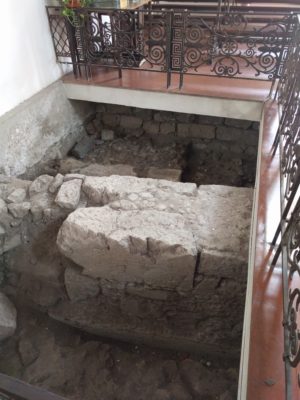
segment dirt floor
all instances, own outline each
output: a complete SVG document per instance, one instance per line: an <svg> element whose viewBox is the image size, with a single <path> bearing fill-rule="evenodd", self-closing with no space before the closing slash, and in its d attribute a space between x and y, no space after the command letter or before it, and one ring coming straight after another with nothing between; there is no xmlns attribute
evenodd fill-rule
<svg viewBox="0 0 300 400"><path fill-rule="evenodd" d="M33 384L50 390L71 399L82 400L216 400L230 400L236 398L238 374L238 366L205 359L193 359L191 354L165 351L100 339L54 321L41 313L18 308L18 327L16 335L0 344L0 372L13 376Z"/></svg>
<svg viewBox="0 0 300 400"><path fill-rule="evenodd" d="M97 163L103 165L125 164L133 167L137 176L142 177L148 177L147 172L150 167L165 169L173 169L179 171L180 180L184 182L192 182L198 185L211 184L219 184L240 187L253 187L255 178L256 162L255 157L243 159L239 156L207 149L203 149L197 145L173 143L158 143L146 138L118 138L114 140L105 142L100 140L96 140L90 151L79 159L86 166L92 163ZM53 162L48 165L41 172L53 175L59 172L65 173L70 171L60 170L60 162ZM76 161L74 157L74 166L77 166Z"/></svg>

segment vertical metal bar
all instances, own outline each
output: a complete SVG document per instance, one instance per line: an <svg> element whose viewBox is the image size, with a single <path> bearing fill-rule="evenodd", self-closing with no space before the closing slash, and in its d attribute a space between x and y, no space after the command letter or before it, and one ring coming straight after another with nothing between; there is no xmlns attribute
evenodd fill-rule
<svg viewBox="0 0 300 400"><path fill-rule="evenodd" d="M185 63L184 59L185 55L186 35L187 17L188 14L186 9L182 13L182 19L183 23L181 29L181 37L182 45L180 59L180 74L179 89L181 89L183 85L184 71Z"/></svg>
<svg viewBox="0 0 300 400"><path fill-rule="evenodd" d="M167 79L167 88L169 88L171 84L172 63L172 38L173 28L174 14L174 10L170 10L167 15L168 15L168 18L166 18L167 23L166 30L166 59Z"/></svg>

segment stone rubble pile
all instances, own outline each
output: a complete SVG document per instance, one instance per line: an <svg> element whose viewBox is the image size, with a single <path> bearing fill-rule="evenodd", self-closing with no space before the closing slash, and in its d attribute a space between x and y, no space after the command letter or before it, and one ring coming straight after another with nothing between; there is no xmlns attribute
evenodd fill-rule
<svg viewBox="0 0 300 400"><path fill-rule="evenodd" d="M247 257L252 204L252 189L210 185L198 187L194 184L125 176L93 177L74 173L54 176L42 175L32 182L15 179L0 179L0 204L2 237L1 254L20 246L9 254L7 262L15 281L10 283L17 295L30 297L31 301L45 308L52 317L94 333L119 339L144 342L148 344L190 349L239 352L247 268ZM38 226L38 233L34 234L34 228Z"/></svg>

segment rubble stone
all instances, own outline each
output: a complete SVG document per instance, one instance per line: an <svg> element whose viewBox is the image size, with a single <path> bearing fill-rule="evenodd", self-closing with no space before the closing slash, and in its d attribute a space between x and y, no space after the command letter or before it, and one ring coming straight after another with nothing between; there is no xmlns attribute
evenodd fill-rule
<svg viewBox="0 0 300 400"><path fill-rule="evenodd" d="M54 179L49 186L48 190L49 190L50 193L56 193L58 189L59 189L62 184L64 180L64 176L62 174L58 173L54 178Z"/></svg>
<svg viewBox="0 0 300 400"><path fill-rule="evenodd" d="M48 175L41 175L32 182L29 188L29 192L30 196L31 197L44 192L48 191L48 189L50 185L54 179L52 176Z"/></svg>
<svg viewBox="0 0 300 400"><path fill-rule="evenodd" d="M16 218L24 218L28 213L31 207L31 203L29 202L21 202L23 203L18 203L14 204L14 203L8 205L8 209L11 214Z"/></svg>
<svg viewBox="0 0 300 400"><path fill-rule="evenodd" d="M57 204L61 207L64 208L71 210L75 210L79 203L80 199L82 180L80 179L73 179L62 184L56 197L55 202Z"/></svg>
<svg viewBox="0 0 300 400"><path fill-rule="evenodd" d="M9 203L20 203L24 201L26 197L27 194L25 189L21 188L17 188L19 189L15 189L7 198L6 201Z"/></svg>

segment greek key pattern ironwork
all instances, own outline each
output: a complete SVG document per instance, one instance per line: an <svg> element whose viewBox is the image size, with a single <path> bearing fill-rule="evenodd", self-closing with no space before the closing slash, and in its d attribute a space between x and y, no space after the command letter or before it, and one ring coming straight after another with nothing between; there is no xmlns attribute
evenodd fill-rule
<svg viewBox="0 0 300 400"><path fill-rule="evenodd" d="M182 82L184 75L192 74L238 78L272 80L281 76L283 61L291 37L290 26L291 16L272 16L252 13L247 17L232 6L226 11L217 9L213 15L198 11L154 10L150 8L135 10L103 10L96 8L80 9L79 25L65 18L65 27L61 27L62 15L52 14L51 7L48 8L49 19L54 45L58 56L71 54L73 64L84 66L90 69L94 67L114 67L120 69L137 69L180 74Z"/></svg>

